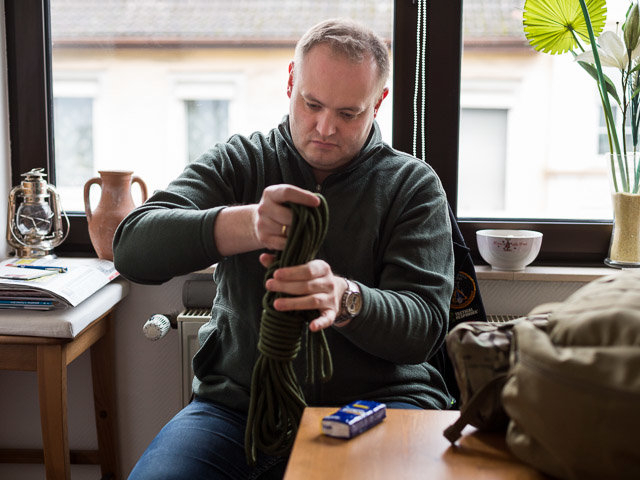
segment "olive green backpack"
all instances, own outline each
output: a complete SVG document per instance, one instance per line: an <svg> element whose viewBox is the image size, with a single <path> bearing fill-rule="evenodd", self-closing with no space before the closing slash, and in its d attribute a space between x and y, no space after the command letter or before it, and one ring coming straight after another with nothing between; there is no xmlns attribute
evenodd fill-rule
<svg viewBox="0 0 640 480"><path fill-rule="evenodd" d="M468 422L481 430L506 428L507 447L521 460L550 475L568 479L640 479L640 450L638 439L640 428L640 274L630 271L621 271L587 284L563 302L541 307L532 315L479 334L452 330L447 338L447 344L461 392L461 419L444 432L453 443ZM504 360L505 342L510 346L506 371Z"/></svg>
<svg viewBox="0 0 640 480"><path fill-rule="evenodd" d="M505 322L483 322L479 321L462 323L453 328L446 337L446 344L460 392L460 416L456 422L445 430L444 434L453 444L460 437L465 426L470 425L482 430L497 431L506 429L509 420L502 405L501 394L510 365L510 352L514 327L520 323L527 322L541 329L546 328L548 314L534 312L528 316Z"/></svg>

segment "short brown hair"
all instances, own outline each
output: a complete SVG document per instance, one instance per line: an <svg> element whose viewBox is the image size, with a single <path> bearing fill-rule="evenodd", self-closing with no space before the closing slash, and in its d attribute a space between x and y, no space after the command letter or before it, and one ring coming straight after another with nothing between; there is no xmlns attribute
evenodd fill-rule
<svg viewBox="0 0 640 480"><path fill-rule="evenodd" d="M313 47L323 44L328 45L334 53L342 54L350 60L356 63L362 62L368 53L372 56L378 68L378 76L381 90L388 79L390 68L389 54L386 44L377 34L367 27L352 20L337 18L323 21L310 28L301 38L296 45L294 60L294 76L295 74L295 65L300 65L306 55Z"/></svg>

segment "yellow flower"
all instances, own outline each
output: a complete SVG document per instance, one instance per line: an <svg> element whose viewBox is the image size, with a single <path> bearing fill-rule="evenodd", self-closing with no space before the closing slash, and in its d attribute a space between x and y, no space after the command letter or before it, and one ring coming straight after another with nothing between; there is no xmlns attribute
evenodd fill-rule
<svg viewBox="0 0 640 480"><path fill-rule="evenodd" d="M585 19L578 0L526 0L524 7L523 20L525 34L532 47L539 51L551 54L561 54L575 49L578 44L576 35L589 43L589 37ZM603 30L606 19L606 0L587 0L586 4L594 33L596 37Z"/></svg>

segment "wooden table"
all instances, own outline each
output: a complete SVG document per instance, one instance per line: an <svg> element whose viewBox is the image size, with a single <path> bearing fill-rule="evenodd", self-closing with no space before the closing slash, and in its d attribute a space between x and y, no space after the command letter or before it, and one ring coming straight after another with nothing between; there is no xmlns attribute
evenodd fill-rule
<svg viewBox="0 0 640 480"><path fill-rule="evenodd" d="M121 476L117 447L117 427L114 364L114 328L112 322L112 313L115 307L128 293L128 283L121 278L105 286L74 308L37 312L22 310L0 311L0 370L32 371L37 373L43 449L0 448L0 463L44 463L47 480L70 480L70 463L100 464L103 477L118 480ZM90 351L98 450L70 450L68 440L67 411L67 366L86 350ZM10 391L1 393L7 395L21 393Z"/></svg>
<svg viewBox="0 0 640 480"><path fill-rule="evenodd" d="M321 434L321 418L334 412L336 408L306 408L304 412L285 475L285 480L400 479L498 480L502 479L537 480L548 478L516 459L506 448L503 435L477 432L469 426L456 446L452 446L442 435L443 430L457 419L459 412L453 411L387 409L387 416L382 423L358 436L348 440L333 438Z"/></svg>

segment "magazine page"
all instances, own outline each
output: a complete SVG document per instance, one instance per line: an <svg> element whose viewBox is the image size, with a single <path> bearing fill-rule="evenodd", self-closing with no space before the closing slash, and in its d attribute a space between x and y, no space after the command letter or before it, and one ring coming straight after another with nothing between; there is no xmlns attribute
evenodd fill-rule
<svg viewBox="0 0 640 480"><path fill-rule="evenodd" d="M94 258L19 258L15 257L6 259L0 262L0 308L20 308L43 309L59 308L67 305L76 306L119 275L111 261Z"/></svg>

